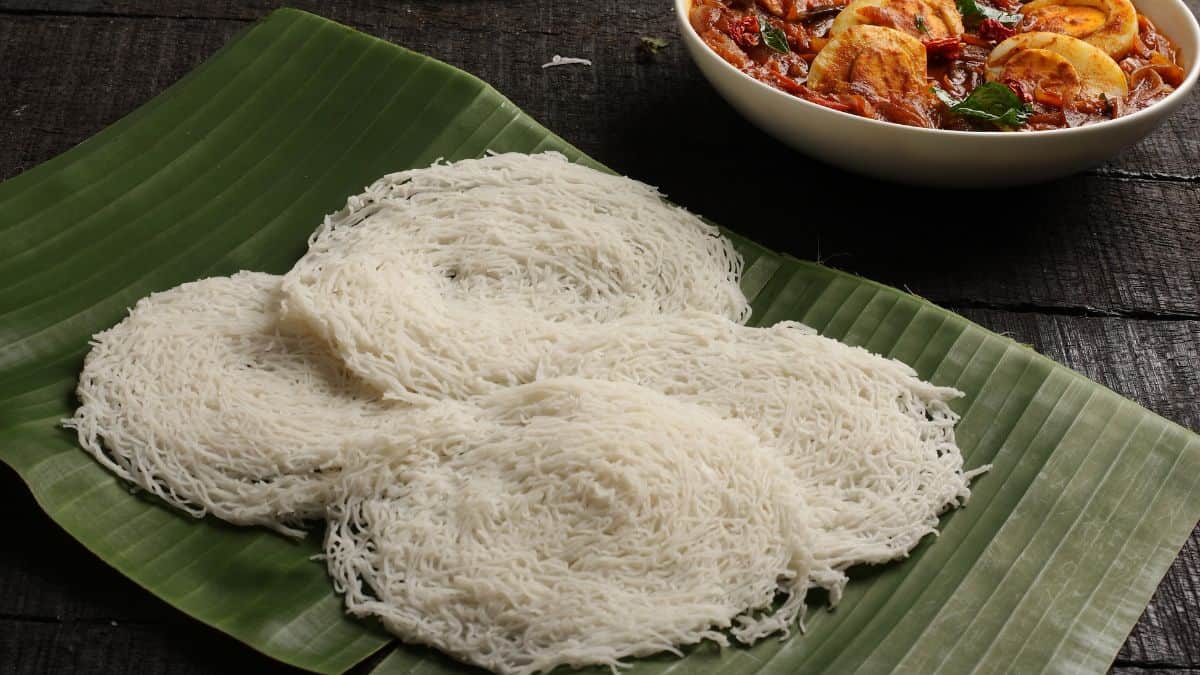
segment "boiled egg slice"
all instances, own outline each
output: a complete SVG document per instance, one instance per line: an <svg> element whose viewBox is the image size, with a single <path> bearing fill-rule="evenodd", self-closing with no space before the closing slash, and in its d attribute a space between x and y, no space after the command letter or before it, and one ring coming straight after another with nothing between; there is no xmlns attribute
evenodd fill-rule
<svg viewBox="0 0 1200 675"><path fill-rule="evenodd" d="M830 36L836 36L856 25L878 25L894 28L920 40L930 40L960 36L965 30L954 0L853 0L839 13L831 27Z"/></svg>
<svg viewBox="0 0 1200 675"><path fill-rule="evenodd" d="M1058 33L1083 40L1101 49L1114 59L1122 58L1132 49L1138 30L1137 12L1130 0L1033 0L1022 7L1020 11L1024 16L1021 28L1026 31Z"/></svg>
<svg viewBox="0 0 1200 675"><path fill-rule="evenodd" d="M912 100L928 96L926 52L922 43L914 37L894 29L870 25L855 25L834 36L817 55L811 65L807 82L808 87L819 93L845 93L872 94L876 97L896 101Z"/></svg>
<svg viewBox="0 0 1200 675"><path fill-rule="evenodd" d="M1028 86L1034 91L1038 89L1055 95L1065 102L1079 95L1096 99L1102 94L1110 98L1122 98L1129 92L1125 74L1113 59L1098 47L1073 37L1050 32L1034 32L1018 34L999 43L989 55L987 63L987 78L994 81L1014 80Z"/></svg>

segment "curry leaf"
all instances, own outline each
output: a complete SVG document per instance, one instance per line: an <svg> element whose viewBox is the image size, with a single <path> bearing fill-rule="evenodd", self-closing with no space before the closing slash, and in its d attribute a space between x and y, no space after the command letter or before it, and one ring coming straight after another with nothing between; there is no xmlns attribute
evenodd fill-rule
<svg viewBox="0 0 1200 675"><path fill-rule="evenodd" d="M1026 123L1032 110L1009 86L996 82L988 82L978 87L962 100L957 102L948 92L935 85L931 88L936 97L953 112L961 116L988 121L1007 127L1017 127Z"/></svg>
<svg viewBox="0 0 1200 675"><path fill-rule="evenodd" d="M977 24L986 19L994 19L1008 27L1015 26L1023 18L1021 14L1005 12L985 4L980 4L973 0L956 0L957 7L967 24Z"/></svg>
<svg viewBox="0 0 1200 675"><path fill-rule="evenodd" d="M764 44L768 47L777 52L784 53L788 53L790 50L785 34L779 29L770 24L764 16L760 14L758 17L759 30Z"/></svg>

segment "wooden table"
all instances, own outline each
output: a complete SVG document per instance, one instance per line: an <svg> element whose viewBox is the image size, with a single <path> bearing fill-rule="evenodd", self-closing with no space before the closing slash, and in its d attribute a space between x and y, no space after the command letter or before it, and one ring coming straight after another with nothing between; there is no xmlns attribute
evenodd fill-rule
<svg viewBox="0 0 1200 675"><path fill-rule="evenodd" d="M430 0L330 0L296 5L467 69L493 84L548 127L616 170L660 186L673 200L778 249L903 287L1027 344L1186 427L1200 430L1200 133L1200 98L1192 99L1155 135L1098 169L1057 183L1000 192L947 192L895 187L847 175L782 148L737 116L706 84L679 44L670 1ZM278 4L267 0L58 0L0 0L0 180L61 153L145 102L209 56L237 31ZM283 667L172 609L101 563L43 515L13 472L0 468L0 500L8 517L0 545L0 673L283 671ZM1200 530L1195 531L1116 659L1118 673L1200 670ZM640 36L665 36L669 47L651 58L637 53ZM591 58L595 65L540 69L555 54Z"/></svg>

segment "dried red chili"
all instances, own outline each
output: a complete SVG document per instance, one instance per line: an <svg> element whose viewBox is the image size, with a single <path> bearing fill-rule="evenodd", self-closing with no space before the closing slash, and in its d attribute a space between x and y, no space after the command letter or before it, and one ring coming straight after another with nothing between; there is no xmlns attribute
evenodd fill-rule
<svg viewBox="0 0 1200 675"><path fill-rule="evenodd" d="M1034 92L1034 100L1048 106L1060 109L1064 107L1065 102L1062 96L1055 92L1050 91L1037 87Z"/></svg>
<svg viewBox="0 0 1200 675"><path fill-rule="evenodd" d="M816 94L809 92L803 97L809 101L828 108L842 112L851 112L853 107Z"/></svg>
<svg viewBox="0 0 1200 675"><path fill-rule="evenodd" d="M953 60L959 58L962 54L962 47L961 42L957 36L951 36L947 37L922 42L926 48L927 58L932 59Z"/></svg>
<svg viewBox="0 0 1200 675"><path fill-rule="evenodd" d="M759 25L756 17L752 15L748 15L731 26L729 30L730 37L740 46L744 48L752 47L758 45L760 41L760 34Z"/></svg>
<svg viewBox="0 0 1200 675"><path fill-rule="evenodd" d="M1004 79L1002 83L1011 89L1023 103L1032 103L1034 99L1032 94L1023 82L1013 79Z"/></svg>
<svg viewBox="0 0 1200 675"><path fill-rule="evenodd" d="M987 18L981 22L977 32L980 37L992 43L997 43L1015 35L1017 31L1013 28L1008 27L997 20L992 18Z"/></svg>
<svg viewBox="0 0 1200 675"><path fill-rule="evenodd" d="M783 75L773 71L768 71L767 74L773 81L777 87L787 92L798 96L805 97L809 95L809 91L806 87Z"/></svg>

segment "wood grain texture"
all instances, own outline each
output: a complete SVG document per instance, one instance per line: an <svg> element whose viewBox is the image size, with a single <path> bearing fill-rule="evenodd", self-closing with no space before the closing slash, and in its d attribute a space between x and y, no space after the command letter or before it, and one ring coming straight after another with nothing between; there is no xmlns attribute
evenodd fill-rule
<svg viewBox="0 0 1200 675"><path fill-rule="evenodd" d="M103 18L0 16L0 160L0 178L8 178L70 148L149 100L221 47L245 23L234 21L152 19L142 20Z"/></svg>
<svg viewBox="0 0 1200 675"><path fill-rule="evenodd" d="M639 35L676 36L668 2L439 1L290 2L465 68L487 80L556 132L616 169L661 186L673 199L770 246L912 290L1025 343L1190 429L1200 429L1200 212L1200 105L1195 97L1160 132L1091 175L1004 193L928 191L890 186L849 176L786 150L743 121L705 84L676 40L653 60L636 58ZM256 0L153 2L0 0L0 180L64 151L148 100L214 52L235 32L279 3ZM43 516L12 472L0 468L0 500L14 517L19 536L0 538L0 672L206 672L246 667L269 671L275 666L247 648L182 616L91 557ZM1152 672L1142 667L1200 668L1200 530L1179 557L1119 656L1117 672ZM554 53L593 58L596 67L539 68ZM865 197L839 206L826 197L855 184ZM965 213L971 216L947 223L940 213Z"/></svg>
<svg viewBox="0 0 1200 675"><path fill-rule="evenodd" d="M285 3L278 0L176 0L165 2L149 0L0 0L0 12L80 14L101 16L215 18L251 21L284 4L315 12L463 67L500 86L517 73L504 67L529 62L542 63L557 50L593 58L602 69L611 71L612 57L635 50L638 35L678 36L670 1L639 3L610 0L602 2L542 2L538 0L513 0L485 3L469 0L452 0L434 3L420 0L297 0ZM1192 132L1200 122L1200 100L1195 95L1159 131L1096 171L1114 175L1141 175L1200 180L1200 136ZM660 60L674 72L688 72L691 81L700 82L699 75L679 47L661 55ZM517 101L523 108L542 120L537 102ZM610 72L592 77L597 84L605 84ZM1194 11L1200 11L1200 0L1185 0ZM462 22L463 16L478 18L473 26ZM510 91L535 93L521 86ZM712 96L709 104L725 106Z"/></svg>
<svg viewBox="0 0 1200 675"><path fill-rule="evenodd" d="M40 622L0 618L0 673L94 673L139 675L144 674L193 674L225 672L250 672L267 674L300 672L273 661L198 623L176 622L148 624L125 624L118 621L83 622ZM230 648L230 643L241 649Z"/></svg>
<svg viewBox="0 0 1200 675"><path fill-rule="evenodd" d="M1109 670L1110 675L1181 675L1194 674L1196 669L1188 668L1161 667L1152 664L1150 667L1139 667L1139 665L1116 665L1118 666Z"/></svg>
<svg viewBox="0 0 1200 675"><path fill-rule="evenodd" d="M402 27L384 30L383 35L481 74L555 131L617 170L660 186L672 199L773 247L907 289L943 304L1048 309L1065 313L1200 318L1200 189L1192 183L1088 176L1005 192L948 192L899 187L853 177L801 158L742 121L690 69L677 45L647 64L636 59L637 34L605 28L592 32L584 16L560 16L547 8L513 32L454 31L450 5L435 4L414 12ZM0 90L7 92L0 109L0 178L5 178L69 148L140 105L212 53L244 23L239 20L0 15ZM597 66L542 69L538 66L554 53L594 55ZM855 184L864 196L852 204L821 198L844 190ZM490 27L514 21L506 13L483 22ZM645 152L653 144L673 151ZM963 213L965 217L943 218L938 213ZM487 3L489 13L508 12ZM582 42L566 35L590 35Z"/></svg>

